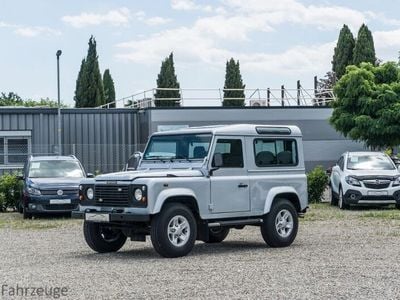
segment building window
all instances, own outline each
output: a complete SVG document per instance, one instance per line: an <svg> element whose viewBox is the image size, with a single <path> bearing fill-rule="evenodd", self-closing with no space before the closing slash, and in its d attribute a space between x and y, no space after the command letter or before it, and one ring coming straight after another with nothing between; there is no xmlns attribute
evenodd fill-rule
<svg viewBox="0 0 400 300"><path fill-rule="evenodd" d="M20 166L24 164L28 156L31 152L31 139L30 132L24 131L0 131L0 165L7 166L11 165Z"/></svg>

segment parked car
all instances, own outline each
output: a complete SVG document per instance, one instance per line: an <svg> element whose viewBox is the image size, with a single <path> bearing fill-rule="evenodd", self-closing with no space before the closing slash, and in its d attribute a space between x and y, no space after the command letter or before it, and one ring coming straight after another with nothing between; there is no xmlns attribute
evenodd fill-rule
<svg viewBox="0 0 400 300"><path fill-rule="evenodd" d="M86 174L79 160L74 156L30 156L24 167L23 174L20 179L23 179L23 189L22 198L20 204L20 211L25 219L30 218L36 214L53 213L67 213L78 208L79 198L79 184L82 179L86 177L93 177L91 173Z"/></svg>
<svg viewBox="0 0 400 300"><path fill-rule="evenodd" d="M330 180L331 192L331 203L338 206L342 209L348 209L350 205L384 205L395 204L400 210L400 173L396 166L389 156L380 152L347 152L342 155L332 169Z"/></svg>
<svg viewBox="0 0 400 300"><path fill-rule="evenodd" d="M80 209L71 214L75 217L84 219L84 237L89 247L98 252L118 251L124 244L128 236L132 241L144 241L149 234L155 250L164 257L175 257L187 255L192 249L196 240L212 243L222 242L228 235L230 228L242 229L246 225L259 226L265 243L273 247L283 247L291 245L297 235L298 225L298 216L305 213L308 205L307 192L307 184L304 166L302 135L298 127L292 126L240 125L201 127L156 133L151 137L136 171L112 173L98 176L94 179L85 179L80 184Z"/></svg>

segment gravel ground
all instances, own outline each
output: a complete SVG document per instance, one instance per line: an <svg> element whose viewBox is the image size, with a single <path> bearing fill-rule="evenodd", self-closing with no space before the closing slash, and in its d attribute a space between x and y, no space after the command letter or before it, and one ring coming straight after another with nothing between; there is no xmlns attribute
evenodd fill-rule
<svg viewBox="0 0 400 300"><path fill-rule="evenodd" d="M234 230L222 244L207 245L199 241L190 255L184 258L172 259L160 258L153 249L150 242L128 242L120 252L111 254L96 254L87 247L84 241L80 222L75 220L56 222L57 228L38 227L33 229L3 226L0 230L0 285L36 287L67 286L67 299L125 299L148 298L208 298L241 299L245 298L298 299L400 299L400 213L394 211L341 211L326 204L322 204L315 207L301 223L296 241L291 247L278 249L268 248L263 242L258 227L247 227L243 230ZM20 216L13 215L17 222Z"/></svg>

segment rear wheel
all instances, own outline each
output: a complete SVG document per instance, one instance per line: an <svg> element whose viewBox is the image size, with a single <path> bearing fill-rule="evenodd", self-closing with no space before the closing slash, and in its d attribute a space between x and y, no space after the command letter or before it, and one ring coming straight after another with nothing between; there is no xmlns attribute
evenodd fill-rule
<svg viewBox="0 0 400 300"><path fill-rule="evenodd" d="M179 257L187 255L193 248L197 234L197 229L196 220L191 211L188 207L181 204L172 203L174 204L167 204L158 215L153 218L151 225L151 240L154 248L162 257Z"/></svg>
<svg viewBox="0 0 400 300"><path fill-rule="evenodd" d="M99 253L114 252L118 251L125 243L127 238L120 230L105 226L99 223L87 222L85 221L83 226L84 234L85 239L90 248Z"/></svg>
<svg viewBox="0 0 400 300"><path fill-rule="evenodd" d="M225 239L229 233L230 229L229 228L225 228L222 227L218 228L213 228L209 229L209 239L206 241L204 242L209 243L219 243L225 240Z"/></svg>
<svg viewBox="0 0 400 300"><path fill-rule="evenodd" d="M294 206L289 200L283 199L278 199L274 201L274 202L269 213L264 217L264 221L261 226L261 233L264 240L269 246L274 247L284 247L288 246L292 244L297 234L298 228L298 216L296 210Z"/></svg>

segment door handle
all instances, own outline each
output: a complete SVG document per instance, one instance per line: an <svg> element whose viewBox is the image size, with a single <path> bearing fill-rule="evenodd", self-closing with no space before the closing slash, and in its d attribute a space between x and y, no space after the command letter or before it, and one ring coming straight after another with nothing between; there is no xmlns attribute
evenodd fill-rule
<svg viewBox="0 0 400 300"><path fill-rule="evenodd" d="M246 184L241 183L237 186L240 188L246 188L249 186Z"/></svg>

